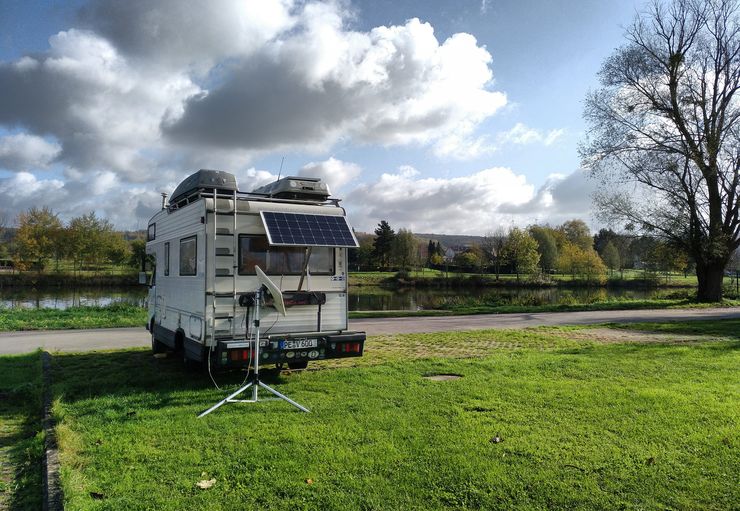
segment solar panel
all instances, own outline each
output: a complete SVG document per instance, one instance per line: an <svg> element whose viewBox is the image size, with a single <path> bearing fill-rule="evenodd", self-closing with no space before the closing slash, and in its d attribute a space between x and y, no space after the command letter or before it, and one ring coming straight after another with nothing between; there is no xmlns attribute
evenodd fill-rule
<svg viewBox="0 0 740 511"><path fill-rule="evenodd" d="M358 243L344 216L325 215L260 211L260 213L267 232L268 240L270 245L295 246L318 246L358 248Z"/></svg>

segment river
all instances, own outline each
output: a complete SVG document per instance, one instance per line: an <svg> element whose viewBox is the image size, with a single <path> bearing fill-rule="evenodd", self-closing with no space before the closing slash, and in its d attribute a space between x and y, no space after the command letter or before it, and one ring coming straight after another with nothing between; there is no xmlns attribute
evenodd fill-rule
<svg viewBox="0 0 740 511"><path fill-rule="evenodd" d="M650 299L679 294L686 295L687 289L626 289L586 288L564 289L555 288L537 289L507 288L472 288L442 289L412 288L392 289L375 286L350 287L349 306L350 311L397 310L443 309L447 305L460 305L480 303L503 305L536 305L590 303L612 299ZM138 287L108 288L48 289L43 290L10 288L0 289L0 307L47 308L63 309L73 306L104 306L114 303L130 303L144 307L146 300L146 288Z"/></svg>

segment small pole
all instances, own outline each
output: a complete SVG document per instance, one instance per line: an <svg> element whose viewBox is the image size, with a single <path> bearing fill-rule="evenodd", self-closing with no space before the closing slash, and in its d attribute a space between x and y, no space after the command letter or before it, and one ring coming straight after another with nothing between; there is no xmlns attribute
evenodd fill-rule
<svg viewBox="0 0 740 511"><path fill-rule="evenodd" d="M166 201L168 194L165 192L161 192L162 200L162 202L161 209L164 210L166 206Z"/></svg>

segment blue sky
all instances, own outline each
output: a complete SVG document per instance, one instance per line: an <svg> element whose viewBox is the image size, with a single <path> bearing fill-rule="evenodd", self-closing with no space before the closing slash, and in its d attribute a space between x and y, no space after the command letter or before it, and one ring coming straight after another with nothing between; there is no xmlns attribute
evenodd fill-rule
<svg viewBox="0 0 740 511"><path fill-rule="evenodd" d="M31 206L48 205L66 219L93 209L122 228L141 228L158 204L159 191L170 191L182 178L201 167L233 171L245 191L274 179L284 157L283 174L322 175L342 198L357 229L370 230L381 218L416 232L484 234L500 226L547 222L555 224L576 216L592 222L589 195L594 185L580 172L577 145L583 137L582 102L587 91L598 85L596 74L603 60L622 42L623 30L644 2L595 0L561 1L529 0L296 2L291 0L219 0L186 10L176 0L116 2L50 2L3 0L0 4L0 162L0 209L8 218Z"/></svg>

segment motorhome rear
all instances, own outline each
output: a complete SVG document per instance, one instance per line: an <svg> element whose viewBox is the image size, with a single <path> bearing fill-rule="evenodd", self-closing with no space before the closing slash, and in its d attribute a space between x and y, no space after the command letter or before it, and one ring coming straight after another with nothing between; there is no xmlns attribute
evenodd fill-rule
<svg viewBox="0 0 740 511"><path fill-rule="evenodd" d="M288 177L249 193L239 192L234 175L222 171L200 170L187 178L176 188L167 205L150 220L148 227L147 253L153 256L155 263L148 299L149 319L147 326L155 353L168 348L182 352L186 361L205 361L209 356L211 365L231 367L247 366L252 361L251 345L254 314L253 295L260 285L255 271L259 266L281 290L287 313L283 316L268 303L260 312L260 364L285 364L292 368L304 368L309 361L362 355L366 333L348 331L347 294L347 248L358 245L338 200L330 198L327 185L316 178Z"/></svg>

